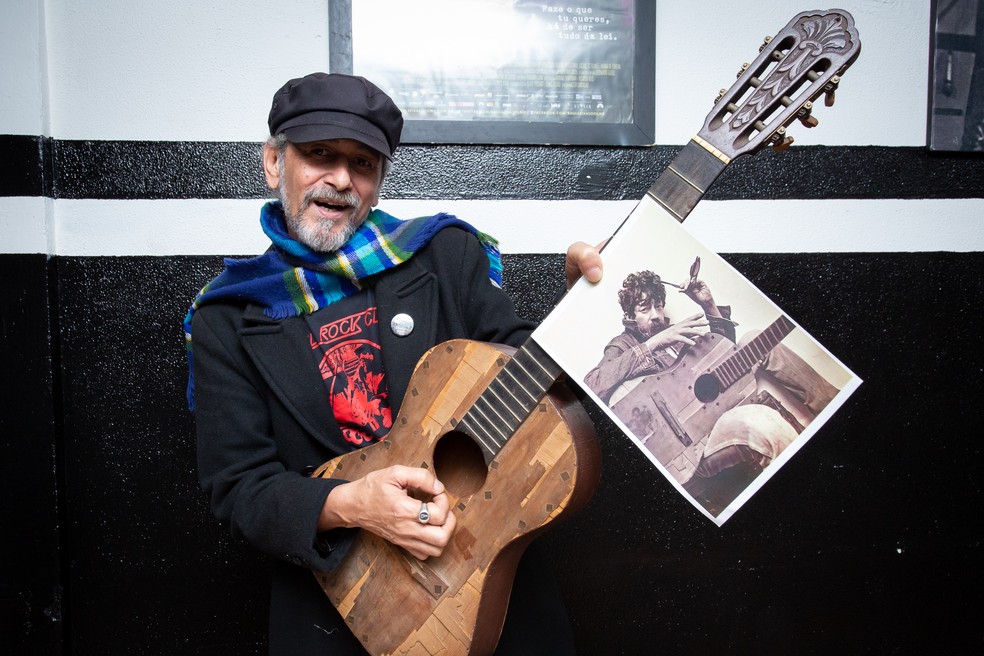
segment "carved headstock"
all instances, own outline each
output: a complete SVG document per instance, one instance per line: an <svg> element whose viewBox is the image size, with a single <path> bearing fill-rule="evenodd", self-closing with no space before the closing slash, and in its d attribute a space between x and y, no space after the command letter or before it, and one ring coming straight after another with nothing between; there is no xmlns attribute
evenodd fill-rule
<svg viewBox="0 0 984 656"><path fill-rule="evenodd" d="M842 75L860 54L860 42L852 15L845 11L834 9L826 11L811 11L798 14L775 37L767 37L760 50L759 56L750 64L743 65L735 84L719 95L712 110L695 140L704 142L704 148L716 150L727 161L744 154L753 153L766 146L787 147L793 138L786 136L786 127L798 119L807 127L814 127L818 121L811 115L814 100L825 94L827 107L833 104L834 93Z"/></svg>

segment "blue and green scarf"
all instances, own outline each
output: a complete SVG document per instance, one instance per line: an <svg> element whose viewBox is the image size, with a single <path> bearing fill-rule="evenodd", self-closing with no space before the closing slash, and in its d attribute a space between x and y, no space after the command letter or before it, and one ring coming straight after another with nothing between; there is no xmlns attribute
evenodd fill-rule
<svg viewBox="0 0 984 656"><path fill-rule="evenodd" d="M401 220L379 210L371 211L364 223L340 249L329 254L315 252L289 236L280 201L270 201L261 209L260 224L272 243L272 248L261 256L245 259L225 259L225 269L198 293L183 322L189 368L187 398L190 410L194 410L194 383L191 326L194 313L204 304L226 300L255 303L263 307L266 314L275 320L309 314L361 290L360 281L407 261L445 227L459 227L477 236L490 260L489 278L497 286L501 286L501 261L497 240L453 216L442 213L429 217Z"/></svg>

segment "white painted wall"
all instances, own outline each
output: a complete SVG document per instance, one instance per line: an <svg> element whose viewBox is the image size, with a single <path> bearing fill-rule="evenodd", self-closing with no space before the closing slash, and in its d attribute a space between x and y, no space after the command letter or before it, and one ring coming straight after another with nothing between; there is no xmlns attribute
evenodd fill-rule
<svg viewBox="0 0 984 656"><path fill-rule="evenodd" d="M46 53L51 102L51 136L63 139L99 139L257 141L265 136L265 119L271 95L286 79L328 67L328 0L208 0L98 0L4 0L13 10L3 29L3 105L0 109L0 129L5 133L37 134L37 89L9 98L5 89L31 87ZM929 3L925 0L843 0L838 6L853 13L863 42L862 56L844 79L835 109L820 114L824 130L804 131L798 142L837 145L921 146L925 143L929 24ZM656 30L657 92L656 143L683 145L697 129L721 86L729 87L739 66L755 57L763 36L777 32L795 13L810 7L782 0L658 0ZM40 51L33 15L44 11L48 53ZM435 31L444 30L435 16Z"/></svg>
<svg viewBox="0 0 984 656"><path fill-rule="evenodd" d="M925 146L930 25L930 0L841 0L831 4L852 14L862 42L862 54L845 75L832 108L819 107L814 115L821 121L817 130L790 129L798 144L910 146ZM797 0L657 0L656 52L657 78L657 144L684 144L700 126L718 91L731 85L741 64L753 60L764 37L775 33L800 11L829 8L828 3Z"/></svg>
<svg viewBox="0 0 984 656"><path fill-rule="evenodd" d="M0 33L0 134L46 134L61 139L257 141L264 139L270 96L288 78L328 68L328 0L98 0L6 0ZM984 200L964 201L704 202L686 224L717 251L789 251L984 250ZM0 198L0 252L46 252L67 255L238 253L261 251L264 242L255 220L258 201L45 201ZM917 146L925 145L930 18L927 0L843 0L837 4L853 14L863 42L862 55L843 80L835 108L818 108L819 129L793 131L798 144ZM753 59L764 36L776 32L797 12L811 7L779 0L658 0L656 20L657 84L656 143L683 145L698 129L719 88L730 85L740 64ZM592 241L605 237L630 210L631 202L468 201L384 202L382 207L405 217L441 210L453 212L502 238L504 252L556 252L575 237ZM178 211L211 228L189 243L186 230L160 231ZM520 229L509 223L514 216L541 216L538 233ZM939 230L941 216L947 217L947 230Z"/></svg>

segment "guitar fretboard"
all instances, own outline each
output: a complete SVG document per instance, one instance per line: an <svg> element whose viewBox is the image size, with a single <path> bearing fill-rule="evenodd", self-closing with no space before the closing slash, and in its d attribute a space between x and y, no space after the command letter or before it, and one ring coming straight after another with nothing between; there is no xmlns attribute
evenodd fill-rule
<svg viewBox="0 0 984 656"><path fill-rule="evenodd" d="M562 370L542 349L532 338L525 343L505 365L457 425L476 439L488 463L493 459L526 418L539 404L550 387L561 376Z"/></svg>
<svg viewBox="0 0 984 656"><path fill-rule="evenodd" d="M794 324L784 316L781 316L767 328L719 366L714 369L713 374L718 381L721 389L726 389L750 371L753 365L762 359L794 329Z"/></svg>
<svg viewBox="0 0 984 656"><path fill-rule="evenodd" d="M712 184L728 164L727 158L699 144L695 138L686 145L649 189L647 194L679 221L683 222Z"/></svg>

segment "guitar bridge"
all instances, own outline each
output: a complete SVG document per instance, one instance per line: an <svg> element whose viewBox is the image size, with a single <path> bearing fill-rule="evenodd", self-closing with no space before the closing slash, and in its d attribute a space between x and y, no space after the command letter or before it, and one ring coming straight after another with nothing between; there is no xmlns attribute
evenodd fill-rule
<svg viewBox="0 0 984 656"><path fill-rule="evenodd" d="M650 395L654 404L676 438L686 447L692 446L693 441L675 415L670 409L662 394L656 392Z"/></svg>

